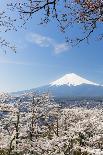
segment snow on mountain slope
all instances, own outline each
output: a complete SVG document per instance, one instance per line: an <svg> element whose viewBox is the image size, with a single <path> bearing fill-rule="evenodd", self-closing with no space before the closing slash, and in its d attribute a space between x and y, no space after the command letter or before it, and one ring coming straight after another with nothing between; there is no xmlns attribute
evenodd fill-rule
<svg viewBox="0 0 103 155"><path fill-rule="evenodd" d="M73 73L69 73L71 74L67 74L55 81L49 84L52 86L60 86L64 85L73 86L77 86L83 84L88 84L92 85L99 86L99 84L89 81Z"/></svg>

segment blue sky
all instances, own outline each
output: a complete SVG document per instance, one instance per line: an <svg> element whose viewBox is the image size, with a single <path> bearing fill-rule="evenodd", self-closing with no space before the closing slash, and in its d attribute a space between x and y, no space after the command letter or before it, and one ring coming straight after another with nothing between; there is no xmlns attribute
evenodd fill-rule
<svg viewBox="0 0 103 155"><path fill-rule="evenodd" d="M50 24L42 26L38 25L39 21L39 17L37 16L33 18L33 20L26 25L27 29L19 29L18 32L9 32L1 35L11 42L16 44L17 48L17 52L16 54L9 50L8 50L6 54L2 51L2 48L0 51L0 91L15 91L33 88L36 87L47 84L57 79L65 74L73 72L87 79L100 84L103 84L103 43L101 40L100 42L96 41L95 37L96 33L94 35L94 40L91 41L90 44L81 43L80 45L72 48L71 47L66 45L65 41L65 37L59 30L53 21ZM100 29L97 31L100 32ZM73 32L74 34L77 32Z"/></svg>

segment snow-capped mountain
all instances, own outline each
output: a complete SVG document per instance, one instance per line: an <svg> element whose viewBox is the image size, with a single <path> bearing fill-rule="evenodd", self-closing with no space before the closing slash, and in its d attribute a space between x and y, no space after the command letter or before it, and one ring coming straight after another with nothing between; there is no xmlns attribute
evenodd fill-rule
<svg viewBox="0 0 103 155"><path fill-rule="evenodd" d="M73 73L69 74L67 74L55 81L49 84L52 86L60 86L64 85L71 86L77 86L82 84L86 84L95 85L99 86L99 84L89 81Z"/></svg>
<svg viewBox="0 0 103 155"><path fill-rule="evenodd" d="M88 80L77 75L73 73L69 73L71 74L67 74L60 78L56 80L45 86L37 88L38 89L32 89L34 90L42 93L43 92L49 92L54 96L60 97L77 96L103 96L103 86L100 85L94 82Z"/></svg>
<svg viewBox="0 0 103 155"><path fill-rule="evenodd" d="M88 80L77 75L73 73L69 73L71 74L67 74L60 78L55 81L54 81L47 85L40 87L25 91L17 92L18 95L19 93L19 95L26 92L40 92L38 93L48 92L52 94L53 96L57 97L61 97L78 96L93 96L91 97L96 96L103 96L103 86L100 85L94 82ZM16 94L15 92L14 94Z"/></svg>

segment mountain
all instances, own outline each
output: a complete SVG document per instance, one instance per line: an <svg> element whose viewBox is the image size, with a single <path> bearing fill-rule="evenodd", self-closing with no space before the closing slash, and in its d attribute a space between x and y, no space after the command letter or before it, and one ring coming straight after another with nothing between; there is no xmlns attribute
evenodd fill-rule
<svg viewBox="0 0 103 155"><path fill-rule="evenodd" d="M26 92L40 92L38 93L48 92L52 94L53 96L57 97L61 97L78 96L103 96L103 86L102 86L98 84L83 78L73 73L69 73L71 74L67 74L60 78L55 81L54 81L47 85L40 87L32 89L26 91L16 92L19 94Z"/></svg>
<svg viewBox="0 0 103 155"><path fill-rule="evenodd" d="M61 97L74 96L103 96L103 86L102 86L98 84L83 78L73 73L69 73L71 74L67 74L60 78L55 81L54 81L49 84L45 86L34 89L35 90L42 93L42 92L46 92L46 91L50 92L53 96Z"/></svg>
<svg viewBox="0 0 103 155"><path fill-rule="evenodd" d="M77 86L83 84L98 85L96 86L100 85L93 82L87 80L73 73L69 74L67 74L62 77L59 79L49 84L52 86L60 86L64 85L71 86Z"/></svg>

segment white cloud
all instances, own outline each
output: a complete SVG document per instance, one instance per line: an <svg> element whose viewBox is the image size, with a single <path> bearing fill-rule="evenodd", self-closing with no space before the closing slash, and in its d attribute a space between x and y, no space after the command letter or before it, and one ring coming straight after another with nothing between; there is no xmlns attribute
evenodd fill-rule
<svg viewBox="0 0 103 155"><path fill-rule="evenodd" d="M29 41L34 42L32 43L36 44L41 47L52 47L54 52L57 54L67 51L69 48L69 46L65 43L59 43L57 42L53 39L49 37L44 36L36 33L32 33L31 35L30 33Z"/></svg>
<svg viewBox="0 0 103 155"><path fill-rule="evenodd" d="M34 33L30 35L31 37L31 41L36 44L42 47L46 47L50 46L51 38L43 36L39 34Z"/></svg>
<svg viewBox="0 0 103 155"><path fill-rule="evenodd" d="M60 44L56 44L54 47L55 54L56 52L57 54L68 50L69 48L66 43L62 43Z"/></svg>

